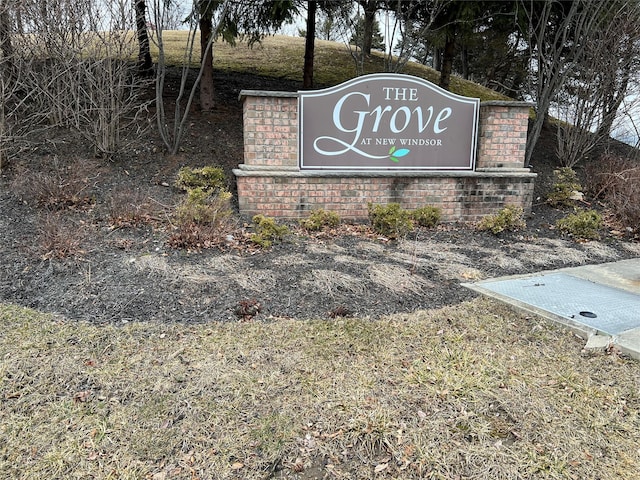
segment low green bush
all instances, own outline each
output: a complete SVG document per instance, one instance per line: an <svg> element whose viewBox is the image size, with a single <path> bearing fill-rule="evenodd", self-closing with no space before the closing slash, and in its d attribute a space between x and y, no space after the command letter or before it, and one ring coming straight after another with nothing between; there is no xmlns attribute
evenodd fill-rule
<svg viewBox="0 0 640 480"><path fill-rule="evenodd" d="M441 218L441 210L437 207L429 206L425 206L411 211L410 215L413 221L420 226L428 228L432 228L437 225Z"/></svg>
<svg viewBox="0 0 640 480"><path fill-rule="evenodd" d="M554 182L551 190L547 196L547 201L550 205L555 207L568 206L572 206L574 202L575 192L582 192L582 187L579 182L575 171L569 167L563 167L554 171L553 174Z"/></svg>
<svg viewBox="0 0 640 480"><path fill-rule="evenodd" d="M601 215L595 210L584 210L559 219L556 223L556 227L564 233L568 234L577 239L597 239L600 237L598 231L603 225L603 220Z"/></svg>
<svg viewBox="0 0 640 480"><path fill-rule="evenodd" d="M514 205L507 205L497 213L493 215L488 215L483 218L478 225L478 229L482 231L490 231L494 234L498 234L504 231L516 231L526 227L526 223L524 219L524 212L522 208Z"/></svg>
<svg viewBox="0 0 640 480"><path fill-rule="evenodd" d="M176 216L179 224L183 225L189 223L216 225L220 223L223 219L230 217L232 212L230 203L231 193L224 191L212 194L200 187L187 190L187 197L176 207Z"/></svg>
<svg viewBox="0 0 640 480"><path fill-rule="evenodd" d="M368 203L368 214L373 230L379 234L389 238L397 238L405 235L414 229L414 226L411 214L408 210L402 209L398 203L390 203L386 205Z"/></svg>
<svg viewBox="0 0 640 480"><path fill-rule="evenodd" d="M301 227L308 231L319 231L326 227L333 228L340 224L340 217L337 213L321 209L317 209L312 211L308 218L299 220L299 223Z"/></svg>
<svg viewBox="0 0 640 480"><path fill-rule="evenodd" d="M255 244L267 249L272 245L274 241L280 241L291 232L286 225L280 225L272 218L260 214L254 216L252 220L255 226L256 232L251 235L250 240Z"/></svg>
<svg viewBox="0 0 640 480"><path fill-rule="evenodd" d="M176 208L175 215L176 222L175 229L169 240L169 244L177 248L210 248L220 243L219 237L228 230L232 213L231 202L232 195L224 187L224 175L222 169L215 167L204 167L200 169L192 169L184 166L178 173L176 181L176 186L186 191L186 196Z"/></svg>
<svg viewBox="0 0 640 480"><path fill-rule="evenodd" d="M221 167L206 166L205 167L193 169L189 167L184 167L179 170L176 181L176 186L181 189L187 191L194 189L200 189L208 193L225 190L225 179L224 172Z"/></svg>

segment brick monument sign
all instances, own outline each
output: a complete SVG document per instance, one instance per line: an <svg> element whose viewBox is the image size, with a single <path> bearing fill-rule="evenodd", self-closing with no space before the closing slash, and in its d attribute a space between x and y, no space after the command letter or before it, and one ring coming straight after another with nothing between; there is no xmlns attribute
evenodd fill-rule
<svg viewBox="0 0 640 480"><path fill-rule="evenodd" d="M244 140L244 163L234 170L237 181L240 212L248 215L261 214L282 218L303 218L316 208L334 211L347 220L367 218L367 204L396 202L408 209L431 205L441 208L444 221L475 221L510 204L530 210L535 176L524 164L530 103L502 101L482 102L450 93L425 80L408 75L374 74L355 78L340 85L319 91L290 92L242 91Z"/></svg>

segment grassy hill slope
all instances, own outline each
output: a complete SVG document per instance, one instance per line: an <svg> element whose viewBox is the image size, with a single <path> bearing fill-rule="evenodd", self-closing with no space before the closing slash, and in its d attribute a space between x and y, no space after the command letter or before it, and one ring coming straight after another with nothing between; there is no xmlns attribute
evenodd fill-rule
<svg viewBox="0 0 640 480"><path fill-rule="evenodd" d="M265 38L262 42L251 47L245 42L238 42L234 47L220 40L214 46L214 68L225 72L247 73L301 82L304 62L304 37L271 36ZM346 45L336 42L316 40L314 64L314 80L319 87L332 86L343 82L357 75L355 62ZM451 84L451 91L461 95L479 98L484 101L489 100L503 100L508 98L480 85L453 76ZM165 48L168 63L176 65L181 64L187 44L187 31L170 31L164 33ZM440 73L429 67L415 63L409 63L403 73L423 78L437 84ZM383 53L374 51L364 64L365 73L377 73L385 71ZM192 57L199 58L200 52L197 46ZM157 49L152 52L157 61Z"/></svg>

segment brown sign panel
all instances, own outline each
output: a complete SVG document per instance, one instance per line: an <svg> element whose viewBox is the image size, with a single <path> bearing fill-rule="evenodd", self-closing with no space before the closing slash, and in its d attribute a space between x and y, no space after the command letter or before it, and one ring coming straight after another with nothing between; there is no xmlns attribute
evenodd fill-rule
<svg viewBox="0 0 640 480"><path fill-rule="evenodd" d="M299 156L301 169L395 170L474 170L479 104L479 99L463 97L449 92L425 80L413 76L393 74L374 74L355 78L337 86L322 90L299 92Z"/></svg>

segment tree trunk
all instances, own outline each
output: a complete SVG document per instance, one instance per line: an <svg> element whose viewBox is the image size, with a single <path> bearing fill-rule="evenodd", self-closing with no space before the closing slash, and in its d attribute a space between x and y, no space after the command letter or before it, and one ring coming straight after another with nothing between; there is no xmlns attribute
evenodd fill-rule
<svg viewBox="0 0 640 480"><path fill-rule="evenodd" d="M614 122L616 120L617 112L622 103L626 92L629 79L627 76L624 80L620 90L611 94L607 100L606 105L603 106L602 113L602 123L598 126L597 135L603 138L608 138L611 134Z"/></svg>
<svg viewBox="0 0 640 480"><path fill-rule="evenodd" d="M22 16L22 12L23 8L22 5L18 5L16 6L15 7L15 23L16 33L23 35L25 34L24 22Z"/></svg>
<svg viewBox="0 0 640 480"><path fill-rule="evenodd" d="M607 138L610 136L617 113L626 95L631 76L636 67L636 53L632 46L628 46L624 53L619 55L622 60L620 69L614 73L613 77L604 88L603 96L604 96L602 108L602 122L598 128L597 135L603 138ZM619 82L616 77L620 77Z"/></svg>
<svg viewBox="0 0 640 480"><path fill-rule="evenodd" d="M11 40L11 25L10 16L8 10L8 6L6 6L5 2L0 2L0 52L5 60L11 62L13 55L13 46Z"/></svg>
<svg viewBox="0 0 640 480"><path fill-rule="evenodd" d="M468 49L465 44L462 48L461 56L462 70L462 75L465 80L469 80L469 63L468 59L469 55Z"/></svg>
<svg viewBox="0 0 640 480"><path fill-rule="evenodd" d="M522 100L522 86L525 79L525 76L522 70L518 68L505 94L509 96L518 100Z"/></svg>
<svg viewBox="0 0 640 480"><path fill-rule="evenodd" d="M532 57L539 65L534 80L535 85L536 117L528 134L525 158L525 167L529 166L538 139L551 104L557 94L565 84L568 76L579 62L584 58L587 41L573 41L573 39L589 39L603 20L608 17L616 6L616 2L572 2L568 11L564 13L555 26L554 33L548 33L557 3L553 2L546 2L539 7L543 10L535 13L535 17L530 16L531 44Z"/></svg>
<svg viewBox="0 0 640 480"><path fill-rule="evenodd" d="M146 76L151 75L152 71L152 59L150 53L150 46L146 20L146 4L145 0L134 0L137 36L139 46L138 61L138 70L140 74Z"/></svg>
<svg viewBox="0 0 640 480"><path fill-rule="evenodd" d="M433 68L437 71L441 71L442 69L442 53L439 47L434 47L433 56Z"/></svg>
<svg viewBox="0 0 640 480"><path fill-rule="evenodd" d="M313 88L313 71L315 39L315 27L317 4L317 0L308 0L308 12L307 16L305 50L303 74L303 89L309 89Z"/></svg>
<svg viewBox="0 0 640 480"><path fill-rule="evenodd" d="M449 90L455 51L455 34L448 34L446 40L443 56L442 63L442 67L439 85L442 89Z"/></svg>
<svg viewBox="0 0 640 480"><path fill-rule="evenodd" d="M362 51L364 55L369 56L371 55L372 43L376 9L377 0L370 0L363 4L364 10L363 33Z"/></svg>
<svg viewBox="0 0 640 480"><path fill-rule="evenodd" d="M200 82L200 104L202 111L212 111L215 105L214 98L213 61L213 53L212 48L207 48L212 35L212 29L213 9L209 1L203 0L200 5L200 20L199 20L200 34L202 76Z"/></svg>

